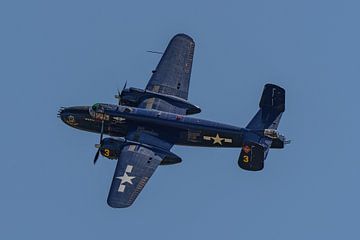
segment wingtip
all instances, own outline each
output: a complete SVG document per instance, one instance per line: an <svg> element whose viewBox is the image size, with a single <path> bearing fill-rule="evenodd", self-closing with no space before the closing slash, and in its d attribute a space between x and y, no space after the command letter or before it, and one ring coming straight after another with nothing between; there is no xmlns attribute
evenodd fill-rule
<svg viewBox="0 0 360 240"><path fill-rule="evenodd" d="M112 201L108 199L107 202L108 205L113 208L127 208L131 206L133 204L123 204L118 202Z"/></svg>
<svg viewBox="0 0 360 240"><path fill-rule="evenodd" d="M194 42L193 38L190 36L184 33L180 33L176 34L173 38L173 39L178 38L184 38L191 41L192 42Z"/></svg>
<svg viewBox="0 0 360 240"><path fill-rule="evenodd" d="M272 83L268 83L266 84L265 84L264 88L268 88L266 87L271 88L276 88L283 92L285 92L285 89L282 87L278 85Z"/></svg>

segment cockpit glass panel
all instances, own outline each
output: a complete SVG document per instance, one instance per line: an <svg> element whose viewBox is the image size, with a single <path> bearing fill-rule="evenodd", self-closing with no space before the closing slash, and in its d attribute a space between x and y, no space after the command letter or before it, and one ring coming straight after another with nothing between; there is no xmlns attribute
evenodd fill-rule
<svg viewBox="0 0 360 240"><path fill-rule="evenodd" d="M97 103L93 105L92 108L95 112L99 107L100 105L101 104Z"/></svg>
<svg viewBox="0 0 360 240"><path fill-rule="evenodd" d="M133 109L129 107L125 107L123 110L124 112L129 113L133 111Z"/></svg>
<svg viewBox="0 0 360 240"><path fill-rule="evenodd" d="M98 103L97 103L93 105L89 108L89 112L91 116L95 118L96 114L96 113L99 109L100 104Z"/></svg>
<svg viewBox="0 0 360 240"><path fill-rule="evenodd" d="M93 106L91 107L89 107L89 112L90 116L94 118L95 116L95 110L94 112Z"/></svg>

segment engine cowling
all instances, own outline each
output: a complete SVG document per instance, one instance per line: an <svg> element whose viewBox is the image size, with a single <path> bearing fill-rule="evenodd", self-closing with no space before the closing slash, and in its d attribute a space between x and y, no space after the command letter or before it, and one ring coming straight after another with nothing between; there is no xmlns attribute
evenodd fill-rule
<svg viewBox="0 0 360 240"><path fill-rule="evenodd" d="M136 107L142 102L147 99L151 98L155 98L163 100L172 105L186 110L187 115L200 113L201 109L200 108L181 98L180 98L170 95L162 93L154 92L148 90L144 90L136 88L125 88L120 94L115 97L119 99L119 104L122 105Z"/></svg>
<svg viewBox="0 0 360 240"><path fill-rule="evenodd" d="M100 151L101 155L107 158L112 159L118 159L124 146L126 145L125 141L121 140L122 139L104 138L102 142L100 147Z"/></svg>
<svg viewBox="0 0 360 240"><path fill-rule="evenodd" d="M144 148L146 148L152 151L162 159L160 165L170 165L179 163L183 160L180 157L173 153L169 151L153 146L132 141L129 141L125 139L121 138L117 139L111 138L104 138L99 149L101 155L109 159L115 160L119 159L121 153L124 147L130 145L135 145L140 146Z"/></svg>
<svg viewBox="0 0 360 240"><path fill-rule="evenodd" d="M245 170L252 171L259 171L263 169L264 168L265 152L265 151L264 147L256 143L250 142L246 143L244 143L239 157L238 162L239 167Z"/></svg>

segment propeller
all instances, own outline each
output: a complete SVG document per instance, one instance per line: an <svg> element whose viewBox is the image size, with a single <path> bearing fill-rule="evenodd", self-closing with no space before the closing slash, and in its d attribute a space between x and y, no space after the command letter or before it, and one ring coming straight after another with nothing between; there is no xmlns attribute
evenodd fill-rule
<svg viewBox="0 0 360 240"><path fill-rule="evenodd" d="M98 159L100 151L100 148L99 148L96 153L93 161L94 165L95 165Z"/></svg>
<svg viewBox="0 0 360 240"><path fill-rule="evenodd" d="M104 124L104 120L102 120L101 127L100 141L99 144L96 144L95 147L99 149L98 150L95 155L93 163L95 164L93 165L95 165L97 161L99 156L100 150L102 144L103 138Z"/></svg>
<svg viewBox="0 0 360 240"><path fill-rule="evenodd" d="M115 98L119 99L119 100L118 104L121 105L122 94L123 93L118 90L120 89L117 89L118 94L114 96L116 97ZM127 81L126 81L123 87L122 91L124 91L125 90L127 85Z"/></svg>
<svg viewBox="0 0 360 240"><path fill-rule="evenodd" d="M124 85L123 90L126 89L127 83L127 79Z"/></svg>

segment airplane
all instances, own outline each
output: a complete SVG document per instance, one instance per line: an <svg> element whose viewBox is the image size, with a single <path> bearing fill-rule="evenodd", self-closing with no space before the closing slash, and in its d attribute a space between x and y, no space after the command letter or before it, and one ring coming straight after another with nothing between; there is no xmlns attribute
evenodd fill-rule
<svg viewBox="0 0 360 240"><path fill-rule="evenodd" d="M282 87L272 84L265 84L261 98L258 111L245 128L230 125L196 118L190 116L201 112L200 108L188 101L189 86L194 53L195 43L191 37L185 34L177 34L170 41L150 79L145 89L127 88L125 82L124 89L115 96L118 100L118 104L97 103L91 106L61 107L57 115L62 121L71 127L81 130L100 134L99 144L94 145L98 149L94 158L94 165L97 161L100 154L109 159L118 160L107 200L108 205L114 208L123 208L131 206L154 172L159 165L170 165L179 163L183 160L177 155L170 151L173 145L233 148L241 148L238 163L240 168L250 171L261 171L264 167L264 163L270 148L281 149L290 142L282 135L277 130L281 117L285 109L285 91ZM103 134L111 136L104 139Z"/></svg>

